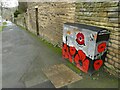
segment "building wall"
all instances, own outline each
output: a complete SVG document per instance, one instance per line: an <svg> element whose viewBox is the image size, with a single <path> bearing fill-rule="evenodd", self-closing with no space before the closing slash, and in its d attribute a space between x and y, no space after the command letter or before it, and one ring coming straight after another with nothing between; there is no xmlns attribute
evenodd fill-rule
<svg viewBox="0 0 120 90"><path fill-rule="evenodd" d="M119 4L118 2L89 2L71 3L67 3L59 2L53 3L55 2L47 3L34 3L30 3L29 1L28 6L27 14L25 14L26 25L28 29L29 30L34 33L36 34L36 23L35 10L35 6L38 6L38 16L39 28L39 32L41 37L54 45L58 45L60 48L62 44L63 25L63 23L68 22L72 22L81 23L89 25L92 25L104 28L107 28L110 32L110 40L108 48L108 52L105 64L105 70L118 77L118 73L120 72L120 56L119 58L120 52L119 48L120 46L120 42L119 38L120 34L119 33L120 31L118 23L120 17L119 12L120 12L118 8Z"/></svg>
<svg viewBox="0 0 120 90"><path fill-rule="evenodd" d="M35 9L30 8L30 9L27 10L27 12L26 17L27 15L26 19L27 29L33 33L36 34L36 20Z"/></svg>
<svg viewBox="0 0 120 90"><path fill-rule="evenodd" d="M38 8L38 14L39 30L40 36L44 39L45 39L49 42L55 45L55 46L57 45L61 47L62 41L62 35L63 27L63 23L68 22L74 22L75 6L75 4L69 3L65 3L59 2L53 3L55 2L51 3L47 2L48 3L28 3L28 8L29 6L28 10L29 16L30 19L30 13L32 16L34 12L31 10L35 10L35 7L37 4ZM36 19L31 19L30 22L34 22L35 20ZM35 30L35 29L36 28L32 29Z"/></svg>

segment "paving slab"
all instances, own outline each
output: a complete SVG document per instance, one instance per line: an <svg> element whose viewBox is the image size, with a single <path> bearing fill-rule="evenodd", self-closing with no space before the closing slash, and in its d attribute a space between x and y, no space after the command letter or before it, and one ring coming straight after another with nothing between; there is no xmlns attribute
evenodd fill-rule
<svg viewBox="0 0 120 90"><path fill-rule="evenodd" d="M43 71L48 78L53 84L56 88L60 88L72 83L73 83L82 79L82 76L80 76L74 72L69 68L65 65L63 64L56 64L58 65L54 65L50 67L44 68Z"/></svg>

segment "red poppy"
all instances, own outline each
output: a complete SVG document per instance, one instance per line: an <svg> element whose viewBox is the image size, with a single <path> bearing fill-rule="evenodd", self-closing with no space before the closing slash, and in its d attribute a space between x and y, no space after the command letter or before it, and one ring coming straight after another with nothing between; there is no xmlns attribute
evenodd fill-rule
<svg viewBox="0 0 120 90"><path fill-rule="evenodd" d="M82 45L86 44L84 42L84 35L82 33L78 33L76 37L77 37L76 40L78 44Z"/></svg>
<svg viewBox="0 0 120 90"><path fill-rule="evenodd" d="M89 68L89 61L90 60L86 59L86 55L85 54L82 50L78 50L78 55L77 53L74 59L75 62L77 67L84 72L87 72ZM82 63L82 67L80 64L80 60Z"/></svg>
<svg viewBox="0 0 120 90"><path fill-rule="evenodd" d="M98 49L97 49L100 54L102 52L105 51L107 45L106 42L102 42L102 43L98 45Z"/></svg>
<svg viewBox="0 0 120 90"><path fill-rule="evenodd" d="M83 71L86 72L88 71L89 67L89 60L87 58L83 63L82 67L83 65Z"/></svg>
<svg viewBox="0 0 120 90"><path fill-rule="evenodd" d="M79 61L80 59L78 54L76 54L74 60L76 64L79 64Z"/></svg>
<svg viewBox="0 0 120 90"><path fill-rule="evenodd" d="M94 63L94 69L97 70L103 65L103 60L96 60Z"/></svg>
<svg viewBox="0 0 120 90"><path fill-rule="evenodd" d="M67 44L63 44L62 51L62 53L63 57L67 59L68 58L69 58L68 52L68 48Z"/></svg>
<svg viewBox="0 0 120 90"><path fill-rule="evenodd" d="M70 54L73 55L77 52L76 51L75 47L70 47Z"/></svg>
<svg viewBox="0 0 120 90"><path fill-rule="evenodd" d="M86 59L86 57L85 53L81 50L78 50L78 54L76 54L75 59L74 59L76 63L79 63L80 59L82 62Z"/></svg>
<svg viewBox="0 0 120 90"><path fill-rule="evenodd" d="M87 58L83 63L82 61L82 66L79 65L81 64L76 64L76 67L83 71L83 72L87 73L87 72L89 68L89 60Z"/></svg>
<svg viewBox="0 0 120 90"><path fill-rule="evenodd" d="M82 50L78 50L78 52L80 59L82 62L86 59L86 55L85 54Z"/></svg>

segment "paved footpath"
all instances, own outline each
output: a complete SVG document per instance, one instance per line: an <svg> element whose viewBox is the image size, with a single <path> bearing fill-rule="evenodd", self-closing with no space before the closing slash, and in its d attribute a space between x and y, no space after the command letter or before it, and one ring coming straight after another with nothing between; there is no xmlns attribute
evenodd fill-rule
<svg viewBox="0 0 120 90"><path fill-rule="evenodd" d="M5 28L3 29L2 36L2 84L3 88L23 88L27 87L42 88L53 88L54 86L47 78L43 73L41 69L45 67L48 67L57 64L64 63L64 62L60 54L57 53L46 45L41 42L36 38L25 30L20 30L22 29L14 24L10 24L9 22L9 25ZM85 74L85 76L83 73L83 79L75 83L71 84L66 87L71 88L98 88L117 88L118 86L118 80L115 78L106 74L100 73L98 77L98 79L94 79L89 76Z"/></svg>
<svg viewBox="0 0 120 90"><path fill-rule="evenodd" d="M41 43L35 38L31 36L33 35L31 35L25 31L20 29L20 28L13 24L9 25L5 28L4 29L2 33L2 63L3 69L2 67L3 78L2 76L3 82L3 87L9 88L16 87L25 87L23 83L20 80L21 78L26 72L29 68L32 62L35 60L36 63L36 60L39 67L40 68L45 66L50 65L61 62L62 61L58 59L61 57L57 55L52 51L51 51L46 47L48 46L43 46L45 45ZM34 77L36 77L31 75L30 75L27 77L27 80L30 78L31 81L33 76ZM33 74L35 74L34 72ZM53 61L50 61L51 60ZM37 68L37 65L36 66ZM32 74L32 71L31 72Z"/></svg>

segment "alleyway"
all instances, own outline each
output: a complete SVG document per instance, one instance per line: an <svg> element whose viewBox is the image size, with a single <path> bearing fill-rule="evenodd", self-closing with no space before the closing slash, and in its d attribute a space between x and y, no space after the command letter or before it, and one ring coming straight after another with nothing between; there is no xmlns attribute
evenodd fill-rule
<svg viewBox="0 0 120 90"><path fill-rule="evenodd" d="M23 30L14 24L10 24L5 28L3 29L2 36L2 77L3 80L2 81L3 88L18 88L33 87L37 87L42 88L40 87L47 88L47 87L50 88L54 87L54 86L47 78L43 73L41 69L45 67L51 66L57 64L64 63L64 61L62 59L61 55L60 55L50 48L46 45L41 42L36 38L29 33L27 31ZM82 88L94 88L92 87L99 88L117 88L118 86L118 80L115 78L111 76L107 76L109 75L105 73L100 73L99 79L95 80L91 79L91 77L85 74L83 80L77 82L72 84L68 85L69 88L73 88L77 87Z"/></svg>
<svg viewBox="0 0 120 90"><path fill-rule="evenodd" d="M34 38L30 35L13 24L14 25L10 25L4 29L2 33L2 39L3 57L2 61L3 65L3 87L7 87L5 88L12 87L24 87L23 83L20 83L19 81L22 76L26 71L31 64L32 61L37 61L36 63L36 67L40 66L39 67L38 69L48 65L53 65L51 64L59 63L61 62L60 58L61 57L57 55L52 51L48 50L48 48ZM43 79L44 76L40 78ZM38 74L41 75L42 75L42 73ZM28 76L32 76L31 74ZM35 74L34 71L33 74Z"/></svg>

